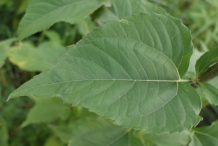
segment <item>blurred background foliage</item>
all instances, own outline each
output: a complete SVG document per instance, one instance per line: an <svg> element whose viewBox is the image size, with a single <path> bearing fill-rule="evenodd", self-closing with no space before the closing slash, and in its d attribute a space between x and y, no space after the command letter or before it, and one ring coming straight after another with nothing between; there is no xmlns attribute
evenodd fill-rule
<svg viewBox="0 0 218 146"><path fill-rule="evenodd" d="M27 97L17 98L6 102L8 96L13 90L39 73L45 70L53 65L61 54L66 50L68 46L76 43L84 36L109 17L105 15L98 17L99 13L106 13L104 6L80 23L73 25L62 22L57 23L47 30L44 30L33 35L21 42L16 41L4 42L9 39L17 37L17 28L20 21L24 14L30 0L0 0L0 50L9 49L8 58L1 64L0 74L1 78L0 83L1 92L0 105L0 146L34 146L38 145L53 146L59 146L66 145L72 134L74 129L80 122L83 118L88 119L97 116L80 107L72 107L64 103L59 99L49 99L45 100L37 99L33 97ZM148 0L162 7L171 15L181 19L186 26L190 29L192 34L195 49L191 64L193 64L202 53L208 50L217 48L218 44L218 4L217 0ZM205 118L198 126L210 125L214 121L218 119L218 107L205 104L201 114ZM51 56L42 56L47 53ZM55 53L50 49L56 49Z"/></svg>

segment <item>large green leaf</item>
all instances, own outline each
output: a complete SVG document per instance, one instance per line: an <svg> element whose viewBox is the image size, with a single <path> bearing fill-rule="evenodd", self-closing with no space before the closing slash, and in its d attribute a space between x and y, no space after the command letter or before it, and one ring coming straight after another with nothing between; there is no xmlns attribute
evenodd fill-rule
<svg viewBox="0 0 218 146"><path fill-rule="evenodd" d="M7 57L7 53L11 44L15 39L12 38L12 39L5 40L0 42L0 69L4 63L4 62Z"/></svg>
<svg viewBox="0 0 218 146"><path fill-rule="evenodd" d="M54 24L54 23L62 21L68 22L73 24L79 22L89 15L102 5L104 0L52 0L31 0L31 1L28 7L25 15L22 19L19 25L18 30L18 35L20 39L23 39L28 36L42 30L47 28Z"/></svg>
<svg viewBox="0 0 218 146"><path fill-rule="evenodd" d="M213 65L213 64L218 62L218 49L213 49L215 50L211 50L202 55L197 61L195 66L196 70L196 74L197 76L198 77L204 73L204 72L208 70L211 65Z"/></svg>
<svg viewBox="0 0 218 146"><path fill-rule="evenodd" d="M43 43L37 48L36 48L29 44L25 44L22 46L15 47L11 49L8 52L8 57L10 61L18 66L23 70L30 71L43 71L51 67L57 62L58 58L62 52L63 53L66 49L62 46L58 45L54 43L48 42L44 43Z"/></svg>
<svg viewBox="0 0 218 146"><path fill-rule="evenodd" d="M91 33L78 43L76 47L72 46L59 60L57 64L50 69L39 75L29 82L28 82L12 93L9 98L26 95L27 96L46 97L61 97L64 101L73 105L81 105L98 114L112 119L119 125L129 128L142 129L148 132L154 132L158 133L182 131L196 125L201 118L198 116L201 106L200 98L196 91L190 86L187 80L182 80L181 76L187 71L189 59L192 52L191 36L189 30L178 20L169 16L147 13L134 16L130 18L119 21L114 21L107 24Z"/></svg>
<svg viewBox="0 0 218 146"><path fill-rule="evenodd" d="M58 98L52 98L50 99L45 99L37 101L35 106L31 109L27 116L27 119L23 122L22 127L26 126L30 124L40 123L45 122L51 122L57 119L62 118L60 119L65 119L69 116L70 112L70 106L66 104L62 103L62 100Z"/></svg>
<svg viewBox="0 0 218 146"><path fill-rule="evenodd" d="M213 123L212 124L212 125L204 127L196 128L194 128L192 134L191 139L192 139L190 144L188 145L191 146L217 146L218 142L218 121L217 121Z"/></svg>

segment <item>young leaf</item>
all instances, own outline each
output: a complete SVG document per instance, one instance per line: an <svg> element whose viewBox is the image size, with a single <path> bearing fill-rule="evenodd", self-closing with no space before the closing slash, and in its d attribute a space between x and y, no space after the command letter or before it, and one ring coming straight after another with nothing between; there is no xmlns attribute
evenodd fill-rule
<svg viewBox="0 0 218 146"><path fill-rule="evenodd" d="M18 30L18 35L20 39L23 39L35 33L44 29L48 28L54 24L54 23L62 21L68 22L74 24L81 21L82 20L93 12L103 4L104 0L60 0L31 0L31 1L28 7L25 15L22 19L19 25Z"/></svg>
<svg viewBox="0 0 218 146"><path fill-rule="evenodd" d="M196 128L194 128L192 133L191 138L192 139L190 144L188 145L191 146L216 146L218 142L218 121L217 121L213 123L212 124L212 125L204 127Z"/></svg>
<svg viewBox="0 0 218 146"><path fill-rule="evenodd" d="M120 145L128 146L131 141L129 136L128 133L129 130L124 129L110 123L105 120L101 119L97 119L99 120L92 120L85 122L78 127L79 128L74 129L74 133L70 142L70 146L104 146L102 145L109 146L122 146Z"/></svg>
<svg viewBox="0 0 218 146"><path fill-rule="evenodd" d="M72 46L59 60L57 64L52 68L37 76L32 80L23 85L9 96L9 98L26 95L27 96L46 97L61 97L64 101L73 105L81 105L98 114L114 120L119 125L129 128L141 129L150 132L160 133L182 131L196 125L201 118L198 116L201 106L200 98L196 91L190 86L187 80L182 80L181 78L188 68L188 64L192 51L193 47L191 43L191 38L189 30L178 20L173 17L147 13L138 15L121 21L113 21L95 30L78 43L76 47Z"/></svg>
<svg viewBox="0 0 218 146"><path fill-rule="evenodd" d="M27 119L23 122L22 127L26 126L30 124L40 123L45 122L50 122L55 120L59 118L64 119L65 119L69 116L70 112L70 106L62 103L62 100L58 98L53 98L49 99L46 99L37 101L35 106L32 108L28 114Z"/></svg>
<svg viewBox="0 0 218 146"><path fill-rule="evenodd" d="M14 38L6 40L0 42L0 69L2 67L7 56L7 53L12 42L16 41L15 40Z"/></svg>
<svg viewBox="0 0 218 146"><path fill-rule="evenodd" d="M197 61L195 66L196 72L196 76L198 77L200 76L209 69L210 66L218 62L218 49L213 49L215 50L211 50L202 55Z"/></svg>
<svg viewBox="0 0 218 146"><path fill-rule="evenodd" d="M15 47L11 49L8 52L8 57L10 61L18 66L23 70L30 71L43 71L51 67L57 62L58 58L62 52L63 53L66 49L64 47L56 44L54 43L49 42L45 43L42 43L38 48L34 48L32 45L28 44L24 44L23 46Z"/></svg>

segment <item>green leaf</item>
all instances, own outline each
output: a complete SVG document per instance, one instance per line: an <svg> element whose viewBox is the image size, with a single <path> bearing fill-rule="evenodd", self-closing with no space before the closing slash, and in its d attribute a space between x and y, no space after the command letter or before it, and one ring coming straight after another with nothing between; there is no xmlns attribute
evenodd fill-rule
<svg viewBox="0 0 218 146"><path fill-rule="evenodd" d="M70 144L70 146L107 146L121 146L121 145L125 146L129 145L130 141L128 136L128 132L129 130L124 129L110 123L105 120L101 119L97 119L99 120L93 120L87 121L82 124L75 129Z"/></svg>
<svg viewBox="0 0 218 146"><path fill-rule="evenodd" d="M74 125L69 125L59 126L51 125L49 126L56 135L60 138L62 142L67 143L69 142L73 134L73 131L75 127ZM74 120L72 123L74 124Z"/></svg>
<svg viewBox="0 0 218 146"><path fill-rule="evenodd" d="M206 98L209 102L209 103L214 105L218 105L218 89L211 85L207 83L199 83L199 85L201 89L203 92L204 95L205 93Z"/></svg>
<svg viewBox="0 0 218 146"><path fill-rule="evenodd" d="M45 146L64 146L64 145L58 138L54 137L51 137L46 141Z"/></svg>
<svg viewBox="0 0 218 146"><path fill-rule="evenodd" d="M7 53L12 42L16 41L15 40L14 38L6 40L0 42L0 68L3 66L4 62L7 57Z"/></svg>
<svg viewBox="0 0 218 146"><path fill-rule="evenodd" d="M62 44L62 41L60 35L59 36L58 32L51 30L47 31L44 32L45 35L51 42L59 44Z"/></svg>
<svg viewBox="0 0 218 146"><path fill-rule="evenodd" d="M78 24L78 29L81 35L82 34L84 36L91 32L96 26L94 22L92 21L91 17L87 17L87 18L79 23Z"/></svg>
<svg viewBox="0 0 218 146"><path fill-rule="evenodd" d="M46 71L23 85L9 96L9 98L26 95L27 96L46 97L61 97L65 102L70 103L74 106L81 105L98 114L114 120L117 124L129 128L141 129L150 132L160 133L182 131L196 125L201 118L198 115L201 108L201 103L200 98L196 91L189 85L189 80L182 80L181 78L188 68L188 62L192 52L191 36L189 30L178 20L169 16L147 13L134 16L130 18L111 22L95 30L78 43L76 47L72 46L59 60L57 64L51 69Z"/></svg>
<svg viewBox="0 0 218 146"><path fill-rule="evenodd" d="M191 146L216 146L218 142L218 121L214 122L213 121L212 125L204 127L196 128L194 128L192 133L191 138L192 139L190 144L188 145Z"/></svg>
<svg viewBox="0 0 218 146"><path fill-rule="evenodd" d="M159 146L184 146L188 144L190 140L190 133L187 131L185 131L181 133L167 134L155 135L157 134L145 134L144 137L144 143L146 143L146 145L150 145L154 146L152 145Z"/></svg>
<svg viewBox="0 0 218 146"><path fill-rule="evenodd" d="M97 18L96 17L96 22L98 22L100 24L110 20L118 20L122 18L130 17L130 16L142 13L150 12L154 12L160 14L167 14L165 10L164 9L145 0L127 0L123 1L119 0L111 0L111 6L102 8L101 11L101 12Z"/></svg>
<svg viewBox="0 0 218 146"><path fill-rule="evenodd" d="M210 66L218 62L218 49L213 49L215 50L211 50L202 55L197 61L195 66L196 72L196 76L198 77L208 70Z"/></svg>
<svg viewBox="0 0 218 146"><path fill-rule="evenodd" d="M60 0L62 1L56 0L31 0L31 1L28 7L25 15L22 19L19 25L18 30L18 35L20 39L23 39L35 33L44 29L48 28L54 24L54 23L62 21L68 22L72 24L78 23L79 22L92 13L97 9L103 4L104 0Z"/></svg>
<svg viewBox="0 0 218 146"><path fill-rule="evenodd" d="M22 46L15 47L11 49L8 52L8 56L9 60L23 70L30 71L43 71L47 69L52 67L57 61L60 54L64 52L66 49L62 46L49 42L45 42L47 43L43 43L37 48L36 48L29 44L25 44Z"/></svg>
<svg viewBox="0 0 218 146"><path fill-rule="evenodd" d="M138 1L132 0L125 0L125 3L124 1L116 0L111 0L111 5L112 5L110 9L118 18L123 18L131 16L137 14L149 12L154 12L160 14L167 14L165 10L164 9L145 0L136 0Z"/></svg>
<svg viewBox="0 0 218 146"><path fill-rule="evenodd" d="M57 98L50 98L52 99L47 99L39 100L37 101L35 106L30 110L27 116L27 119L22 123L22 127L24 127L30 124L33 124L45 122L51 122L55 120L60 118L64 120L69 116L70 112L70 106L66 104L63 103L61 99Z"/></svg>

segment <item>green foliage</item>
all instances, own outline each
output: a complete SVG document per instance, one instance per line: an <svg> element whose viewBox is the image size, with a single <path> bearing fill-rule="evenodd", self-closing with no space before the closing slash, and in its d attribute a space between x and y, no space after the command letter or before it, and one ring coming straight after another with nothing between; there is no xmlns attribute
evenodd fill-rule
<svg viewBox="0 0 218 146"><path fill-rule="evenodd" d="M205 72L209 69L210 66L218 62L218 58L217 53L218 55L218 49L214 49L214 50L209 51L204 54L197 60L196 65L196 73L197 77L199 77Z"/></svg>
<svg viewBox="0 0 218 146"><path fill-rule="evenodd" d="M7 56L7 53L9 49L11 44L15 39L9 39L7 40L1 41L0 44L0 52L1 50L0 59L0 69L2 67Z"/></svg>
<svg viewBox="0 0 218 146"><path fill-rule="evenodd" d="M28 0L10 1L2 0L0 4L0 10L2 17L0 24L0 54L0 82L3 98L0 98L0 145L21 146L33 146L37 145L48 146L82 145L99 146L106 145L117 146L127 145L134 146L176 146L217 145L217 128L218 110L216 106L218 102L218 77L217 49L213 49L218 43L218 24L216 20L218 9L216 1L212 0L201 1L181 0L124 0L64 0L60 1L54 0L31 0L28 6ZM13 39L19 22L18 35L19 40L29 37L27 41L13 43L17 38ZM9 97L26 96L21 99L17 98L5 103L8 94L18 87ZM20 18L24 13L26 7L28 7L24 16L20 22ZM30 81L20 86L20 85L30 79ZM103 118L104 116L112 121Z"/></svg>
<svg viewBox="0 0 218 146"><path fill-rule="evenodd" d="M128 135L128 130L124 129L109 123L108 121L102 120L93 120L85 122L84 123L74 130L74 133L70 142L70 146L76 146L74 145L81 146L99 146L106 145L115 146L126 145L130 145L131 142Z"/></svg>
<svg viewBox="0 0 218 146"><path fill-rule="evenodd" d="M61 53L63 53L66 49L63 47L54 43L49 42L45 42L41 44L40 45L40 46L36 48L34 47L30 44L26 43L21 46L18 46L13 48L8 51L8 56L9 60L23 70L30 71L43 71L53 66L56 62Z"/></svg>
<svg viewBox="0 0 218 146"><path fill-rule="evenodd" d="M72 24L78 23L93 12L103 4L104 0L62 0L61 2L58 0L31 0L25 15L22 19L19 25L18 30L18 34L20 39L23 39L37 32L47 28L54 24L54 23L62 21L71 23Z"/></svg>
<svg viewBox="0 0 218 146"><path fill-rule="evenodd" d="M192 137L191 144L190 142L189 146L205 146L207 145L216 146L218 142L218 131L217 127L218 125L218 121L215 122L211 124L213 125L211 125L206 127L194 128L192 132L191 139Z"/></svg>
<svg viewBox="0 0 218 146"><path fill-rule="evenodd" d="M62 103L60 99L58 98L53 98L49 99L46 99L37 101L35 106L30 110L27 116L27 119L23 122L22 127L26 126L30 124L32 124L44 122L51 122L55 120L60 118L60 119L64 120L69 117L70 111L70 106Z"/></svg>
<svg viewBox="0 0 218 146"><path fill-rule="evenodd" d="M77 44L76 48L71 48L61 57L56 65L51 69L36 77L31 81L25 84L11 94L9 98L20 96L53 97L61 97L64 101L73 105L81 105L88 108L98 114L114 120L118 124L128 128L143 129L149 132L155 132L160 133L182 131L196 125L200 119L198 115L200 111L201 104L200 99L196 91L191 88L181 77L187 71L188 65L187 59L191 56L192 49L190 33L179 21L171 17L167 17L154 14L141 14L119 22L115 21L107 24L90 34ZM170 35L172 28L176 29L177 34ZM172 120L170 115L174 115L177 120ZM178 112L184 116L176 116ZM148 33L150 37L143 37ZM178 47L176 51L173 50L174 47ZM178 36L175 39L174 35Z"/></svg>

